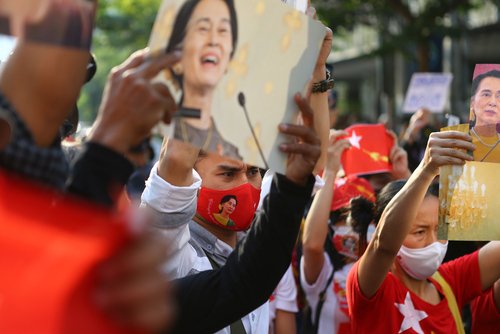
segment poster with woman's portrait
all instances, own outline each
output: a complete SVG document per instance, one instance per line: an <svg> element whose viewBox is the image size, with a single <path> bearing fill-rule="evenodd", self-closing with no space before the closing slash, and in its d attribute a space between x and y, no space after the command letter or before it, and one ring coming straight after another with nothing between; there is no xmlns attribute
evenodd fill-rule
<svg viewBox="0 0 500 334"><path fill-rule="evenodd" d="M13 36L31 42L89 50L91 44L97 0L91 0L0 0L0 34Z"/></svg>
<svg viewBox="0 0 500 334"><path fill-rule="evenodd" d="M473 152L474 160L481 162L500 162L500 64L477 64L474 71L471 92L470 106L469 133L477 149Z"/></svg>
<svg viewBox="0 0 500 334"><path fill-rule="evenodd" d="M287 140L278 134L277 125L282 122L294 122L298 110L292 98L295 93L304 92L313 70L325 32L325 27L279 0L165 0L161 7L148 45L153 52L167 52L178 50L182 52L181 61L170 69L162 72L157 80L164 80L178 102L181 114L189 117L177 117L170 130L170 136L201 148L205 151L243 160L247 163L261 167L268 166L279 172L284 172L285 157L278 149L279 144Z"/></svg>
<svg viewBox="0 0 500 334"><path fill-rule="evenodd" d="M473 76L470 103L470 113L469 124L462 124L445 128L440 131L452 130L469 133L476 148L472 153L474 161L468 162L463 166L443 166L440 171L439 218L438 238L452 240L500 240L500 208L497 193L500 188L500 180L498 176L500 172L500 145L500 65L494 64L477 64Z"/></svg>
<svg viewBox="0 0 500 334"><path fill-rule="evenodd" d="M500 172L500 165L496 163L471 161L462 166L445 166L440 168L439 217L438 239L447 240L476 240L481 241L500 240L500 208L497 193L500 188L500 180L498 176ZM466 133L469 131L469 124L462 124L441 129L441 131L458 131Z"/></svg>

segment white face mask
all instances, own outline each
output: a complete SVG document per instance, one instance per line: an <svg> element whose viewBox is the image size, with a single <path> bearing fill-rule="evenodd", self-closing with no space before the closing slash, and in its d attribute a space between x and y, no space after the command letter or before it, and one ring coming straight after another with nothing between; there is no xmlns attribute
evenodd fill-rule
<svg viewBox="0 0 500 334"><path fill-rule="evenodd" d="M448 242L444 244L440 242L435 242L426 247L414 249L408 248L402 245L399 251L397 257L399 263L406 273L417 280L424 280L433 275L437 270L441 264L445 256L447 250Z"/></svg>

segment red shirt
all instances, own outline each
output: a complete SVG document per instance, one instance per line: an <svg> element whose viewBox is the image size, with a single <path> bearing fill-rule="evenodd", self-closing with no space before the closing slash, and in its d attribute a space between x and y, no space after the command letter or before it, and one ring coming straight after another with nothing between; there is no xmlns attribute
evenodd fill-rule
<svg viewBox="0 0 500 334"><path fill-rule="evenodd" d="M472 334L493 333L500 333L500 313L495 304L493 294L493 289L488 289L490 290L485 291L481 296L473 300L471 304L472 320Z"/></svg>
<svg viewBox="0 0 500 334"><path fill-rule="evenodd" d="M389 272L376 294L370 298L366 298L361 291L358 282L358 262L353 267L347 279L347 297L351 318L353 333L402 333L406 334L413 333L457 333L455 322L441 288L432 278L428 280L436 286L443 299L436 305L429 304L410 291L406 287L396 276ZM439 271L454 292L459 309L481 293L481 288L478 258L478 251L440 266Z"/></svg>

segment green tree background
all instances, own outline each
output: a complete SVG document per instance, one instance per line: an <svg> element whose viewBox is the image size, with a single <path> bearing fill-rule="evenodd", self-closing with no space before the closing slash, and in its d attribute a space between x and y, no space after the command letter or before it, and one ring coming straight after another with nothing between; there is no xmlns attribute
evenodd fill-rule
<svg viewBox="0 0 500 334"><path fill-rule="evenodd" d="M459 37L465 31L463 26L458 26L447 19L451 13L463 14L472 9L477 8L485 3L485 0L312 0L322 21L327 25L335 28L334 33L338 38L351 33L356 26L363 25L375 28L380 34L380 47L371 54L374 55L383 55L396 52L400 52L408 58L416 61L421 72L428 71L430 59L430 39L448 36L453 37ZM490 0L493 4L500 5L500 0Z"/></svg>
<svg viewBox="0 0 500 334"><path fill-rule="evenodd" d="M146 47L149 39L149 35L153 25L161 0L100 0L93 42L92 51L96 58L98 69L96 75L93 80L84 86L79 102L80 119L85 122L90 123L94 120L97 113L105 83L110 70L124 60L136 50Z"/></svg>

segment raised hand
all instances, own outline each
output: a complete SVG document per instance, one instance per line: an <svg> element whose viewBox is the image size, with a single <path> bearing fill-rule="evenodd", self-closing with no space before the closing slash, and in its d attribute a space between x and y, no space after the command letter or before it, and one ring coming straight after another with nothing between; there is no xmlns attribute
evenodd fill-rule
<svg viewBox="0 0 500 334"><path fill-rule="evenodd" d="M439 174L439 167L447 165L463 165L467 161L472 161L473 157L465 151L472 151L475 149L475 145L471 143L471 138L468 134L456 131L445 131L443 132L435 132L430 135L425 153L421 163L423 170L431 176L435 176Z"/></svg>
<svg viewBox="0 0 500 334"><path fill-rule="evenodd" d="M174 64L180 59L180 53L175 52L150 59L146 50L142 50L135 53L121 65L113 69L108 79L97 119L91 132L90 140L98 142L120 153L126 153L131 148L137 145L149 135L152 128L160 121L169 123L177 108L176 104L169 91L164 84L150 82L161 70Z"/></svg>
<svg viewBox="0 0 500 334"><path fill-rule="evenodd" d="M392 131L387 132L393 137L394 141L394 145L391 150L389 155L389 159L392 165L392 169L391 173L393 180L406 179L410 177L411 173L408 167L408 156L406 151L402 147L398 145L398 138L396 134Z"/></svg>
<svg viewBox="0 0 500 334"><path fill-rule="evenodd" d="M188 186L192 184L192 169L193 169L199 154L200 149L188 143L182 141L171 139L165 137L161 148L158 169L158 175L166 181L175 186L181 187L182 186Z"/></svg>
<svg viewBox="0 0 500 334"><path fill-rule="evenodd" d="M350 147L349 139L339 139L339 137L346 137L349 135L344 131L338 130L334 130L330 135L330 140L327 152L327 158L325 168L325 172L328 171L332 172L335 176L341 167L341 157L343 152Z"/></svg>
<svg viewBox="0 0 500 334"><path fill-rule="evenodd" d="M305 185L313 170L320 156L321 152L320 141L313 127L313 113L307 101L299 94L295 95L295 101L300 110L303 119L304 125L283 124L279 124L279 131L283 134L295 137L297 141L290 143L285 143L280 145L280 150L288 154L288 160L286 170L286 177L293 182L298 184Z"/></svg>

